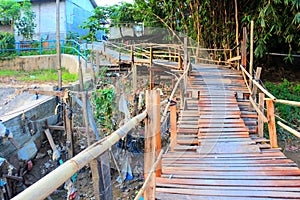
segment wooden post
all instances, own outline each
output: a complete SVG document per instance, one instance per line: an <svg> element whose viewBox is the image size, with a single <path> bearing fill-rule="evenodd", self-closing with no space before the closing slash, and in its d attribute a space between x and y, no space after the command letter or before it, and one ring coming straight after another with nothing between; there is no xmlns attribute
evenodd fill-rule
<svg viewBox="0 0 300 200"><path fill-rule="evenodd" d="M240 56L240 47L237 47L237 56ZM237 64L238 62L237 69L238 70L240 70L240 61L238 59L238 61Z"/></svg>
<svg viewBox="0 0 300 200"><path fill-rule="evenodd" d="M175 97L174 99L175 104L174 102L174 104L170 104L170 129L171 135L170 140L171 144L170 149L172 151L174 151L174 148L177 142L177 121L176 110L176 106Z"/></svg>
<svg viewBox="0 0 300 200"><path fill-rule="evenodd" d="M133 78L132 79L133 91L135 92L137 89L137 66L134 64L133 63L132 70L132 74Z"/></svg>
<svg viewBox="0 0 300 200"><path fill-rule="evenodd" d="M184 37L184 66L183 64L184 70L187 68L188 58L188 38L186 37Z"/></svg>
<svg viewBox="0 0 300 200"><path fill-rule="evenodd" d="M93 56L92 57L91 55L90 60L92 71L92 82L95 83L96 83L96 76L94 63ZM94 53L96 52L94 50L92 55L96 55Z"/></svg>
<svg viewBox="0 0 300 200"><path fill-rule="evenodd" d="M161 132L160 113L160 91L158 90L153 90L152 93L153 107L153 118L154 116L153 126L150 126L154 128L155 128L156 136L156 157L157 159L161 151ZM162 169L162 165L161 160L157 161L159 162L156 169L156 177L161 177Z"/></svg>
<svg viewBox="0 0 300 200"><path fill-rule="evenodd" d="M257 82L260 78L261 73L262 69L261 67L257 67L255 76L255 80L257 80ZM255 102L258 102L256 101L257 97L256 99L257 90L257 86L255 85L253 85L252 96Z"/></svg>
<svg viewBox="0 0 300 200"><path fill-rule="evenodd" d="M264 122L262 118L260 116L258 119L258 134L260 138L264 137ZM263 93L259 93L259 108L262 113L264 113L264 102L265 94Z"/></svg>
<svg viewBox="0 0 300 200"><path fill-rule="evenodd" d="M269 134L271 146L272 148L276 148L278 147L277 140L276 127L275 120L274 105L273 100L266 100L267 111L268 125Z"/></svg>
<svg viewBox="0 0 300 200"><path fill-rule="evenodd" d="M132 67L134 64L134 48L132 44L130 47L131 52L130 56Z"/></svg>
<svg viewBox="0 0 300 200"><path fill-rule="evenodd" d="M61 60L60 43L60 0L56 0L56 62L58 73L58 88L62 88L62 77L61 64Z"/></svg>
<svg viewBox="0 0 300 200"><path fill-rule="evenodd" d="M144 176L146 180L149 174L153 164L155 163L156 157L156 151L158 138L157 133L161 130L158 130L158 124L160 124L160 120L156 117L160 115L160 108L156 105L160 105L157 101L159 100L159 91L155 90L147 90L146 93L146 108L148 113L148 117L145 121L146 126L145 129L145 144L144 165ZM151 176L151 179L144 193L144 199L154 200L155 198L155 180L156 174L153 173Z"/></svg>
<svg viewBox="0 0 300 200"><path fill-rule="evenodd" d="M99 72L100 68L100 52L98 51L96 51L96 71ZM96 77L95 78L96 80Z"/></svg>
<svg viewBox="0 0 300 200"><path fill-rule="evenodd" d="M247 63L247 52L246 47L247 35L247 31L246 27L243 27L243 34L242 49L242 64L246 69Z"/></svg>
<svg viewBox="0 0 300 200"><path fill-rule="evenodd" d="M64 107L64 124L65 130L67 137L66 145L68 154L68 159L72 158L74 155L74 144L73 131L72 115L71 102L69 96L69 92L67 88L64 92L63 102L64 104L63 109Z"/></svg>
<svg viewBox="0 0 300 200"><path fill-rule="evenodd" d="M180 50L180 47L178 47L178 70L182 70L182 62Z"/></svg>
<svg viewBox="0 0 300 200"><path fill-rule="evenodd" d="M254 47L253 43L254 37L254 22L252 19L251 23L250 34L250 60L249 69L249 73L251 76L252 78L253 72L253 55ZM253 84L249 83L251 89L252 86L252 85Z"/></svg>
<svg viewBox="0 0 300 200"><path fill-rule="evenodd" d="M150 47L150 64L149 62L150 66L150 90L153 90L154 86L154 80L152 66L153 68L153 49L154 48Z"/></svg>
<svg viewBox="0 0 300 200"><path fill-rule="evenodd" d="M257 96L256 98L257 92L257 86L254 84L253 83L252 90L252 97L254 101L254 103L257 103ZM255 80L259 80L260 78L262 68L261 67L257 67L256 73L255 76ZM251 103L250 102L248 109L250 112L253 108L253 107ZM249 79L249 82L252 83L252 80Z"/></svg>

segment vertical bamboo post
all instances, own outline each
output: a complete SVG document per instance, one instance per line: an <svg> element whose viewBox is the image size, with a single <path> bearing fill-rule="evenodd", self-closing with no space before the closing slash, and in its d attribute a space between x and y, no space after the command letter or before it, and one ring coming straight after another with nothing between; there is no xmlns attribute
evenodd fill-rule
<svg viewBox="0 0 300 200"><path fill-rule="evenodd" d="M153 108L153 99L154 101L156 100L152 98L153 96L153 90L147 90L146 93L146 108L148 112L148 115L146 120L145 121L145 135L144 166L144 176L146 180L150 172L152 166L155 162L156 156L156 147L157 139L156 135L157 131L155 128L156 119L154 119L155 112ZM148 185L145 190L144 195L144 199L150 200L154 200L155 199L155 195L156 185L155 180L156 174L152 172L151 178Z"/></svg>
<svg viewBox="0 0 300 200"><path fill-rule="evenodd" d="M169 61L172 61L172 54L170 48L171 47L168 47L169 59Z"/></svg>
<svg viewBox="0 0 300 200"><path fill-rule="evenodd" d="M254 38L254 22L252 19L251 23L250 32L250 60L249 69L249 73L251 76L252 78L253 72L253 54L254 46L253 42ZM252 86L252 85L253 84L249 83L251 89ZM249 81L251 81L250 79Z"/></svg>
<svg viewBox="0 0 300 200"><path fill-rule="evenodd" d="M97 72L100 67L100 55L99 51L96 51L96 66Z"/></svg>
<svg viewBox="0 0 300 200"><path fill-rule="evenodd" d="M172 151L174 151L174 148L177 143L177 121L176 110L176 106L175 97L174 99L175 104L174 102L174 104L170 104L170 129L171 135L170 140L171 144L170 149Z"/></svg>
<svg viewBox="0 0 300 200"><path fill-rule="evenodd" d="M130 47L130 53L131 51L130 56L132 67L134 64L134 47L132 44Z"/></svg>
<svg viewBox="0 0 300 200"><path fill-rule="evenodd" d="M237 56L240 56L240 47L237 47ZM237 69L238 70L240 70L240 61L238 59L237 64L238 62Z"/></svg>
<svg viewBox="0 0 300 200"><path fill-rule="evenodd" d="M182 70L182 61L181 56L180 47L178 47L178 69L181 70Z"/></svg>
<svg viewBox="0 0 300 200"><path fill-rule="evenodd" d="M157 159L161 151L161 132L160 113L160 91L158 90L153 90L152 93L152 98L154 105L153 103L154 117L153 126L150 126L155 129L156 135L156 157ZM162 167L161 158L158 162L158 164L156 170L156 177L161 177L162 169Z"/></svg>
<svg viewBox="0 0 300 200"><path fill-rule="evenodd" d="M132 70L133 76L132 81L133 89L134 93L137 89L137 66L134 64L133 63Z"/></svg>
<svg viewBox="0 0 300 200"><path fill-rule="evenodd" d="M259 80L260 78L261 73L262 69L261 67L257 67L255 76L255 80ZM253 85L252 96L255 102L258 102L256 101L257 97L256 99L257 90L257 86L255 85Z"/></svg>
<svg viewBox="0 0 300 200"><path fill-rule="evenodd" d="M268 125L269 134L271 146L272 148L276 148L278 147L277 140L276 130L275 117L274 105L273 100L269 99L270 100L266 100L267 111Z"/></svg>
<svg viewBox="0 0 300 200"><path fill-rule="evenodd" d="M153 71L152 66L153 68L153 49L154 48L150 47L150 90L153 90L154 86L154 82Z"/></svg>
<svg viewBox="0 0 300 200"><path fill-rule="evenodd" d="M247 35L247 31L246 27L243 27L243 33L242 48L242 64L245 68L247 64L247 51L246 47Z"/></svg>
<svg viewBox="0 0 300 200"><path fill-rule="evenodd" d="M67 137L67 143L66 148L67 146L68 157L69 159L73 157L74 155L74 143L73 134L72 129L73 131L72 122L71 104L71 102L69 96L69 92L67 88L64 92L63 103L64 101L64 124L65 130Z"/></svg>
<svg viewBox="0 0 300 200"><path fill-rule="evenodd" d="M264 135L264 123L263 119L259 116L258 121L258 134L261 139ZM262 113L264 113L264 102L265 94L263 93L259 93L259 108Z"/></svg>
<svg viewBox="0 0 300 200"><path fill-rule="evenodd" d="M256 98L257 92L257 86L255 85L253 85L252 92L252 97L255 103L257 103L257 96ZM255 80L259 80L260 78L262 68L261 67L257 67L256 73L255 76ZM253 108L252 104L250 102L248 110L251 111ZM251 82L252 84L252 80L248 80Z"/></svg>

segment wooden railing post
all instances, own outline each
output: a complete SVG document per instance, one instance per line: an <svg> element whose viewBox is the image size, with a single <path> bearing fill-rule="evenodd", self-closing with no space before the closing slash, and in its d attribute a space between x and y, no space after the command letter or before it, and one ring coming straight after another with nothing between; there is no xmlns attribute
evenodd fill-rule
<svg viewBox="0 0 300 200"><path fill-rule="evenodd" d="M130 47L131 55L130 53L130 57L132 66L134 65L134 48L132 44Z"/></svg>
<svg viewBox="0 0 300 200"><path fill-rule="evenodd" d="M67 143L68 159L72 158L74 155L74 142L73 134L72 130L73 130L72 124L73 126L72 119L72 113L71 102L69 96L69 91L67 88L64 92L64 94L63 101L65 105L64 106L64 125L67 136Z"/></svg>
<svg viewBox="0 0 300 200"><path fill-rule="evenodd" d="M251 84L253 83L251 79L249 79L250 84L251 83L250 85L254 85L252 87L252 97L255 103L257 102L257 96L256 98L257 92L257 86L255 84ZM257 67L256 73L255 75L255 79L257 82L260 78L261 73L262 69L261 67ZM253 107L252 104L249 104L249 109L247 110L251 111Z"/></svg>
<svg viewBox="0 0 300 200"><path fill-rule="evenodd" d="M171 133L170 141L171 145L170 146L170 150L173 151L174 151L174 148L177 142L177 121L176 110L176 106L175 97L174 99L174 103L171 102L170 107L170 135Z"/></svg>
<svg viewBox="0 0 300 200"><path fill-rule="evenodd" d="M178 70L182 70L182 61L181 56L180 47L178 47Z"/></svg>
<svg viewBox="0 0 300 200"><path fill-rule="evenodd" d="M243 33L242 48L242 64L246 69L247 61L247 54L246 45L247 35L247 31L246 27L243 27Z"/></svg>
<svg viewBox="0 0 300 200"><path fill-rule="evenodd" d="M160 92L157 90L146 90L146 108L148 113L148 117L145 121L145 136L144 171L144 176L146 180L150 171L156 160L157 155L160 151L161 146L160 137ZM161 174L161 164L159 164L156 170L156 173L151 173L151 179L144 193L144 199L151 200L155 200L155 192L156 188L155 177Z"/></svg>
<svg viewBox="0 0 300 200"><path fill-rule="evenodd" d="M275 116L274 105L273 100L269 99L271 100L266 100L267 111L268 125L269 134L271 147L273 148L277 148L278 147L277 140L276 127L275 120Z"/></svg>
<svg viewBox="0 0 300 200"><path fill-rule="evenodd" d="M154 48L150 47L150 64L149 62L150 66L150 90L153 90L154 86L154 80L152 67L153 63L153 49Z"/></svg>
<svg viewBox="0 0 300 200"><path fill-rule="evenodd" d="M259 115L258 122L258 134L260 138L264 137L264 121ZM263 93L259 93L259 108L262 113L264 113L264 102L265 94Z"/></svg>

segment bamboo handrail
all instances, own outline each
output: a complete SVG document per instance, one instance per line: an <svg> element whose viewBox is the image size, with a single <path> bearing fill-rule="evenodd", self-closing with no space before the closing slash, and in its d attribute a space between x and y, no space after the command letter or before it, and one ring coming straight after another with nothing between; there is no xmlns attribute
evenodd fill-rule
<svg viewBox="0 0 300 200"><path fill-rule="evenodd" d="M165 118L169 107L171 102L171 99L173 99L175 93L180 82L187 73L188 72L191 65L191 63L189 62L186 69L185 69L184 73L180 76L175 85L169 98L169 100L166 106L162 116L161 118L161 122L163 122Z"/></svg>
<svg viewBox="0 0 300 200"><path fill-rule="evenodd" d="M148 184L151 179L151 175L156 171L156 168L158 164L162 157L164 150L161 150L160 153L157 158L150 171L148 176L143 185L139 191L137 195L134 199L135 200L139 200L146 188Z"/></svg>
<svg viewBox="0 0 300 200"><path fill-rule="evenodd" d="M28 199L28 197L33 197L37 200L42 200L46 198L53 192L61 185L75 174L79 170L94 159L101 155L103 153L122 138L134 127L140 122L148 115L146 110L140 114L136 116L130 120L124 125L109 136L108 136L106 140L97 142L90 146L85 150L75 156L54 170L25 190L13 198L13 200L21 200Z"/></svg>
<svg viewBox="0 0 300 200"><path fill-rule="evenodd" d="M261 84L257 82L259 81L254 80L244 67L243 65L240 65L241 70L245 73L248 77L259 89L273 100L273 101L276 100L276 97L274 96L269 92L261 85L259 85Z"/></svg>
<svg viewBox="0 0 300 200"><path fill-rule="evenodd" d="M279 121L277 121L277 124L283 128L284 129L288 131L299 138L300 138L300 132L297 131L286 125Z"/></svg>
<svg viewBox="0 0 300 200"><path fill-rule="evenodd" d="M274 99L276 100L272 100L276 103L279 103L287 105L296 106L300 106L300 102L287 100L278 99ZM265 100L268 100L268 98L265 98Z"/></svg>

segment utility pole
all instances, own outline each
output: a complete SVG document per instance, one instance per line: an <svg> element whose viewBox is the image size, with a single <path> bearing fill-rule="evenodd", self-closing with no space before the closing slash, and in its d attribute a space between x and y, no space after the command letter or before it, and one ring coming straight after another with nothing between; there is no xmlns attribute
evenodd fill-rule
<svg viewBox="0 0 300 200"><path fill-rule="evenodd" d="M58 88L62 88L62 78L61 65L61 61L60 44L60 12L60 0L56 0L56 58L57 62L58 78Z"/></svg>

